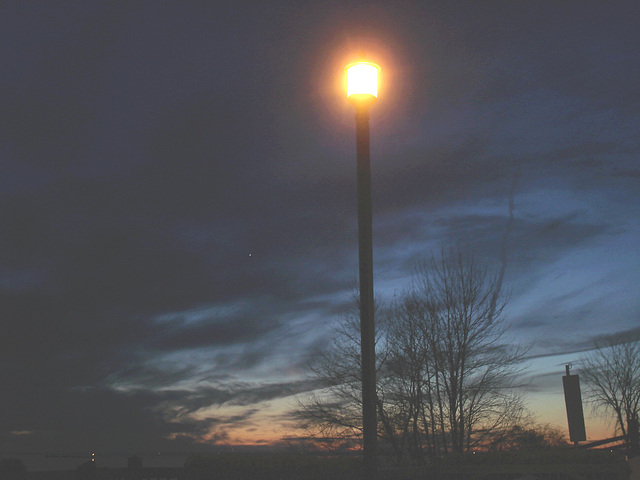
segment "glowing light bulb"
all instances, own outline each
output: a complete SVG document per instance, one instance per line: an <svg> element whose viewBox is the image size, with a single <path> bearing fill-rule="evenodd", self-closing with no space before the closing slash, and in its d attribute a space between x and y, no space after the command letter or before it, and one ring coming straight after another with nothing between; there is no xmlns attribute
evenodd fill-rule
<svg viewBox="0 0 640 480"><path fill-rule="evenodd" d="M378 76L380 69L378 65L368 62L358 62L347 67L347 97L351 99L354 95L361 96L369 96L375 99L378 95Z"/></svg>

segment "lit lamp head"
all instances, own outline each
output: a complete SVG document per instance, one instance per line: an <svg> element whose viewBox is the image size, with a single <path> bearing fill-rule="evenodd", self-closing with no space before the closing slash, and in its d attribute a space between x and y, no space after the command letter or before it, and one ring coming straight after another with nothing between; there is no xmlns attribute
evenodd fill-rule
<svg viewBox="0 0 640 480"><path fill-rule="evenodd" d="M347 97L349 101L357 107L372 105L377 100L378 90L378 78L380 67L374 63L366 62L357 62L347 66Z"/></svg>

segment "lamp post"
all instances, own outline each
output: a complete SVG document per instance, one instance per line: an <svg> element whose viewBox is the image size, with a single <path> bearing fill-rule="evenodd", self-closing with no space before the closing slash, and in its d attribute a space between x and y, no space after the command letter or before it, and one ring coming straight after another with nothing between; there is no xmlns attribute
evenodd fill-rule
<svg viewBox="0 0 640 480"><path fill-rule="evenodd" d="M347 98L356 108L357 177L359 259L359 290L361 345L362 385L364 480L375 479L377 470L376 449L377 432L376 403L375 338L373 288L372 221L369 122L369 108L377 99L379 65L367 62L358 62L347 67Z"/></svg>

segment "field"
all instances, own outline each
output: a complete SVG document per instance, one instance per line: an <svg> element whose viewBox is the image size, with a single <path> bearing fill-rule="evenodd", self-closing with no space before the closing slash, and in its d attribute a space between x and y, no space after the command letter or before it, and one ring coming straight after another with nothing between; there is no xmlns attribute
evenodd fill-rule
<svg viewBox="0 0 640 480"><path fill-rule="evenodd" d="M448 455L436 462L421 466L391 466L381 469L379 480L578 480L628 480L630 471L624 455L606 450L591 451L564 448L534 451L498 452L455 455ZM97 468L65 472L33 472L28 475L29 480L142 480L146 479L209 480L361 480L361 459L356 456L340 456L330 457L296 454L230 454L202 455L190 457L183 468Z"/></svg>
<svg viewBox="0 0 640 480"><path fill-rule="evenodd" d="M405 466L384 468L380 473L380 480L460 480L464 479L511 480L531 475L538 479L561 480L628 480L629 470L625 457L618 453L603 450L593 451L569 449L555 449L551 450L483 453L446 456L438 462L419 467ZM193 457L187 461L187 480L252 480L256 479L273 480L325 480L360 480L361 459L354 457L344 457L328 458L300 455L217 455L205 457Z"/></svg>

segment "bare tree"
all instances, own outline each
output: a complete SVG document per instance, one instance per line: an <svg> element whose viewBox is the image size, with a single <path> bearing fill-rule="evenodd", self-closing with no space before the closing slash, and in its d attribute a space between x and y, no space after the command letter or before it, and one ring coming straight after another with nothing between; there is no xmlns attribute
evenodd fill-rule
<svg viewBox="0 0 640 480"><path fill-rule="evenodd" d="M427 345L423 350L427 355L424 360L425 370L431 373L428 378L429 389L426 396L434 405L429 407L435 414L431 424L437 424L444 448L450 447L454 451L462 452L480 442L491 432L511 425L523 412L521 396L514 383L523 361L525 349L508 345L505 337L507 326L502 315L507 300L500 296L501 278L488 272L487 268L479 264L472 255L452 248L419 265L411 294L408 298Z"/></svg>
<svg viewBox="0 0 640 480"><path fill-rule="evenodd" d="M388 307L377 309L377 400L380 438L388 445L398 461L407 456L418 463L448 451L462 452L488 439L495 440L496 432L511 428L518 423L524 412L521 396L514 384L525 353L524 349L507 345L505 335L507 328L503 314L506 301L500 294L498 275L492 275L469 254L462 253L459 249L451 249L418 265L413 284ZM331 345L311 367L321 389L301 402L298 413L302 425L319 437L352 442L361 436L361 391L358 317L355 313L348 316L336 331Z"/></svg>
<svg viewBox="0 0 640 480"><path fill-rule="evenodd" d="M596 345L593 351L581 359L582 373L584 381L587 386L587 397L596 410L603 410L613 414L620 432L627 437L628 445L634 448L638 449L638 422L640 411L640 338L629 338L625 336L618 335Z"/></svg>
<svg viewBox="0 0 640 480"><path fill-rule="evenodd" d="M318 389L298 401L298 409L294 412L298 420L298 426L306 431L317 445L319 440L335 448L349 447L360 442L362 435L362 382L361 378L360 329L357 294L354 294L353 303L354 308L345 314L343 320L332 332L332 342L309 366L310 373L318 385ZM386 360L386 349L384 345L384 331L386 324L385 318L376 305L376 368L379 373ZM380 375L378 375L378 398L385 396L380 391ZM388 420L383 412L378 412L383 423Z"/></svg>
<svg viewBox="0 0 640 480"><path fill-rule="evenodd" d="M503 313L507 301L501 290L507 264L507 244L514 220L514 198L516 179L514 175L509 195L508 219L501 245L498 274L492 275L471 254L452 248L418 265L413 284L387 309L376 309L377 402L380 435L389 442L398 461L407 453L415 461L422 462L425 456L433 457L448 451L463 451L481 442L492 442L519 423L525 413L521 396L514 383L526 351L522 348L507 345L505 336L507 328ZM353 440L361 435L359 329L356 316L351 315L335 334L333 344L310 369L323 387L321 395L312 395L300 403L298 414L303 427L314 431L316 436L326 435Z"/></svg>
<svg viewBox="0 0 640 480"><path fill-rule="evenodd" d="M434 414L431 394L432 364L424 359L430 358L429 347L420 324L420 318L414 311L415 304L410 301L410 293L405 293L392 309L387 336L387 346L389 350L389 359L382 374L385 384L381 391L385 393L385 397L378 399L384 404L382 410L393 416L397 449L400 458L405 448L414 460L421 462L424 455L433 456L436 452L435 432L433 422Z"/></svg>

